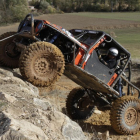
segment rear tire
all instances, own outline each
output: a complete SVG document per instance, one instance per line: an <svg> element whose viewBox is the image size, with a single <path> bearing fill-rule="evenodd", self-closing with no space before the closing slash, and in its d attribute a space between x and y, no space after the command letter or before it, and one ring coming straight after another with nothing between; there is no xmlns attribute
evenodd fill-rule
<svg viewBox="0 0 140 140"><path fill-rule="evenodd" d="M15 36L13 37L12 37L1 42L0 43L0 64L3 64L1 65L6 66L12 68L18 68L19 64L19 62L20 52L16 51L15 47L16 48L15 42L14 44L13 40L17 39L15 40L19 40L21 38L16 36ZM0 40L10 36L16 34L16 32L8 32L6 33L5 33L0 36Z"/></svg>
<svg viewBox="0 0 140 140"><path fill-rule="evenodd" d="M111 121L111 125L115 131L119 133L119 134L128 135L136 134L139 130L140 126L140 117L139 119L140 115L140 100L135 97L131 96L124 96L122 97L117 99L113 104L111 111L111 116L110 116Z"/></svg>
<svg viewBox="0 0 140 140"><path fill-rule="evenodd" d="M89 97L85 92L86 91L82 88L76 88L72 90L69 94L66 101L66 106L67 112L70 118L76 120L85 120L89 118L92 114L94 111L94 106Z"/></svg>
<svg viewBox="0 0 140 140"><path fill-rule="evenodd" d="M50 43L44 42L38 42L31 44L23 53L21 56L19 65L20 71L22 75L25 79L33 84L33 85L41 87L45 86L49 86L58 80L64 71L65 62L64 61L64 57L60 50L54 45Z"/></svg>

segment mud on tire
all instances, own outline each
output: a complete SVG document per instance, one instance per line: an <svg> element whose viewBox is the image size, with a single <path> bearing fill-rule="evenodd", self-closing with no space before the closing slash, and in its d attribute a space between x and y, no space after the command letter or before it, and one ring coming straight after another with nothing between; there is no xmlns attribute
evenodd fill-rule
<svg viewBox="0 0 140 140"><path fill-rule="evenodd" d="M0 64L1 64L8 67L13 68L17 68L19 64L19 62L20 52L16 51L15 47L16 47L15 43L12 41L16 39L17 40L21 39L20 38L20 37L13 36L15 37L12 37L1 42L0 43ZM1 40L12 35L16 34L16 32L9 32L5 33L0 36L0 40Z"/></svg>
<svg viewBox="0 0 140 140"><path fill-rule="evenodd" d="M77 87L79 88L74 88L69 94L66 101L66 106L67 112L70 118L74 120L85 120L89 118L92 114L94 111L94 106L92 102L91 104L91 101L88 95L86 95L85 90L83 88Z"/></svg>
<svg viewBox="0 0 140 140"><path fill-rule="evenodd" d="M62 74L64 70L65 63L64 62L64 57L60 50L54 45L50 43L44 42L37 42L32 44L23 52L20 58L19 68L22 75L25 79L33 84L33 85L42 87L43 86L48 86L52 84L57 81Z"/></svg>
<svg viewBox="0 0 140 140"><path fill-rule="evenodd" d="M119 133L120 134L127 135L125 134L129 135L134 134L138 132L140 127L140 100L135 97L131 96L123 96L125 97L118 98L113 104L111 111L111 116L110 116L111 121L111 125L115 131Z"/></svg>

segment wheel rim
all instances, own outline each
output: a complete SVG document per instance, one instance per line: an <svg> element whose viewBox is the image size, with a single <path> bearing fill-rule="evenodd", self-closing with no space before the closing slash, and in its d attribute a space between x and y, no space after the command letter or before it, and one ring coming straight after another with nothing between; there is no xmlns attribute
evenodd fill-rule
<svg viewBox="0 0 140 140"><path fill-rule="evenodd" d="M57 63L56 63L49 58L51 57L46 54L41 54L41 55L37 57L33 60L33 63L32 67L34 71L36 74L36 76L39 76L46 79L46 78L50 78L49 79L54 77L55 76L57 75L55 74L57 70Z"/></svg>
<svg viewBox="0 0 140 140"><path fill-rule="evenodd" d="M90 97L82 97L76 102L75 103L74 107L79 109L81 111L85 111L89 110L92 105L93 107L93 104L89 98Z"/></svg>
<svg viewBox="0 0 140 140"><path fill-rule="evenodd" d="M15 46L16 48L15 43L12 42L12 43L7 44L5 47L5 52L7 56L11 58L15 58L19 56L19 52L15 50Z"/></svg>
<svg viewBox="0 0 140 140"><path fill-rule="evenodd" d="M131 107L127 109L125 113L125 123L130 126L134 125L136 123L137 119L137 115L138 115L136 110L133 108Z"/></svg>
<svg viewBox="0 0 140 140"><path fill-rule="evenodd" d="M50 72L50 66L46 58L38 58L35 62L34 66L35 70L38 75L44 75L48 72Z"/></svg>

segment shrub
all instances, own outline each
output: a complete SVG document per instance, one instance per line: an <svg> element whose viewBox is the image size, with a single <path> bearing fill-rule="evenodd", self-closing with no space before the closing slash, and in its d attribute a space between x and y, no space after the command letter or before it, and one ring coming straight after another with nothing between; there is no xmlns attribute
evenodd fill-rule
<svg viewBox="0 0 140 140"><path fill-rule="evenodd" d="M140 11L140 5L138 5L136 6L134 11Z"/></svg>
<svg viewBox="0 0 140 140"><path fill-rule="evenodd" d="M45 1L41 1L39 5L39 9L42 9L43 11L47 9L49 5L50 7L50 4L49 3Z"/></svg>
<svg viewBox="0 0 140 140"><path fill-rule="evenodd" d="M44 14L49 13L55 13L56 11L56 9L50 5L47 1L44 0L44 1L39 2L41 3L37 2L36 3L35 7L37 8L38 6L39 11Z"/></svg>
<svg viewBox="0 0 140 140"><path fill-rule="evenodd" d="M2 18L2 20L0 22L3 23L8 23L21 21L29 11L28 6L28 4L26 0L19 0L21 1L17 0L4 0L6 1L2 1L0 7L1 10L0 15Z"/></svg>
<svg viewBox="0 0 140 140"><path fill-rule="evenodd" d="M12 16L11 18L12 22L17 22L22 20L29 12L29 11L28 7L20 5L18 5L16 6L11 8Z"/></svg>
<svg viewBox="0 0 140 140"><path fill-rule="evenodd" d="M48 6L48 9L49 13L55 13L56 11L56 9L51 6Z"/></svg>
<svg viewBox="0 0 140 140"><path fill-rule="evenodd" d="M101 11L103 12L107 12L111 11L111 9L109 5L106 5L102 4L100 5L101 7Z"/></svg>
<svg viewBox="0 0 140 140"><path fill-rule="evenodd" d="M100 4L98 3L95 5L93 5L93 9L95 10L92 10L98 12L101 11L101 9L102 9Z"/></svg>

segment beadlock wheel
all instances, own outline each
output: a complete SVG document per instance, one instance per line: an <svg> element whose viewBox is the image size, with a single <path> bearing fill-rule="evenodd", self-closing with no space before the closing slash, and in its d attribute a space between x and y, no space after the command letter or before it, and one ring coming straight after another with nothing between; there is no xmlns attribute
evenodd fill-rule
<svg viewBox="0 0 140 140"><path fill-rule="evenodd" d="M92 101L86 93L84 89L82 88L76 88L72 90L69 94L66 101L66 106L67 112L70 118L74 120L85 120L89 118L92 114L94 111L94 105Z"/></svg>
<svg viewBox="0 0 140 140"><path fill-rule="evenodd" d="M131 96L124 96L122 97L117 99L113 104L111 111L111 115L110 117L111 121L111 125L115 131L119 133L119 134L128 135L135 134L139 131L140 127L140 100L135 97Z"/></svg>
<svg viewBox="0 0 140 140"><path fill-rule="evenodd" d="M20 71L22 75L25 79L33 84L33 85L41 87L44 86L49 86L57 81L60 77L64 71L65 61L64 62L64 57L60 50L54 45L50 43L44 42L37 42L32 44L23 52L23 53L20 59L20 64L19 62L20 70Z"/></svg>
<svg viewBox="0 0 140 140"><path fill-rule="evenodd" d="M135 109L131 107L127 109L125 113L125 123L130 126L134 125L135 124L137 120L138 114L136 110L137 109Z"/></svg>

